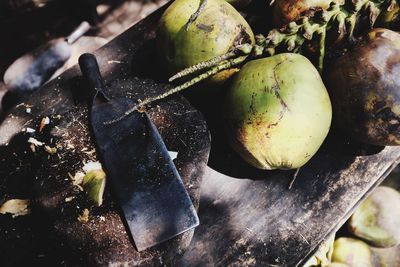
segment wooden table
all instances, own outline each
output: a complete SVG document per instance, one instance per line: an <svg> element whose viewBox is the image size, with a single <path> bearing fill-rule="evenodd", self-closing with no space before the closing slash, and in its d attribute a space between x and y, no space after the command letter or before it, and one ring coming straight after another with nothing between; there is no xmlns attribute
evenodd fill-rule
<svg viewBox="0 0 400 267"><path fill-rule="evenodd" d="M367 146L349 141L334 129L316 156L301 170L297 179L289 191L288 187L293 175L293 171L261 171L250 168L235 155L226 143L219 116L223 90L201 89L201 85L190 90L184 94L205 116L212 138L210 160L202 180L199 213L201 224L196 230L188 250L175 264L179 266L298 266L305 262L313 253L321 242L340 228L355 208L390 172L398 164L400 157L400 147L379 147ZM145 63L154 62L154 45L155 31L161 11L158 11L139 23L98 51L97 55L101 62L117 62L122 58L134 58L134 62L126 63L114 68L107 68L106 81L117 80L122 73L128 73L143 78L152 78L159 82L165 80L157 70L157 65ZM0 143L4 144L25 125L28 116L18 116L24 112L17 108L8 115L0 129ZM54 98L50 103L42 103L34 108L59 109L70 105L71 101L60 95L55 85L53 90L47 89L46 96L39 92L35 97ZM76 83L76 69L61 76L60 81L70 86Z"/></svg>

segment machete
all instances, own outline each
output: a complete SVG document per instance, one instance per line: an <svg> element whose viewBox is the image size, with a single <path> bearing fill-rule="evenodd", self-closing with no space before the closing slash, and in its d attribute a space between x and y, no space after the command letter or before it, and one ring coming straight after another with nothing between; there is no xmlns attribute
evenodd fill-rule
<svg viewBox="0 0 400 267"><path fill-rule="evenodd" d="M199 225L199 220L195 209L176 168L158 131L145 112L136 111L117 123L105 126L105 122L124 112L126 107L136 104L134 100L127 98L117 98L111 99L104 94L104 82L101 77L96 58L91 54L83 54L79 59L80 68L93 97L90 114L91 127L97 144L99 154L112 189L119 203L129 231L135 243L137 250L140 251L163 242Z"/></svg>

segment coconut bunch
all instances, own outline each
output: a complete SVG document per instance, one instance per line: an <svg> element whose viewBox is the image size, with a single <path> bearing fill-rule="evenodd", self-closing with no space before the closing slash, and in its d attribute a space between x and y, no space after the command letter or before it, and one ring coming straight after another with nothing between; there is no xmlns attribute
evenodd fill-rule
<svg viewBox="0 0 400 267"><path fill-rule="evenodd" d="M265 33L256 33L238 10L252 1L196 0L175 0L165 11L159 22L158 45L159 62L170 77L169 81L174 84L163 94L144 100L110 123L120 120L132 112L203 81L200 87L211 83L229 87L221 104L227 138L235 151L249 164L260 169L297 169L306 164L319 149L330 130L332 119L339 128L357 141L377 145L400 145L400 139L400 59L400 34L385 28L374 28L378 24L385 27L397 26L399 5L396 0L286 0L264 1L273 15L264 17L266 28L272 24L275 28Z"/></svg>

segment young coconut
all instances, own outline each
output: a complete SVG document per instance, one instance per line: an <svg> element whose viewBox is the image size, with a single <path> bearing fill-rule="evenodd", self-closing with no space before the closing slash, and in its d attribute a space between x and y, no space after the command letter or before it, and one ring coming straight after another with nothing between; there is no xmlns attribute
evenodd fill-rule
<svg viewBox="0 0 400 267"><path fill-rule="evenodd" d="M372 246L377 247L386 248L396 246L400 244L400 208L400 193L393 189L388 187L378 187L358 208L351 217L348 224L350 232L363 240Z"/></svg>
<svg viewBox="0 0 400 267"><path fill-rule="evenodd" d="M170 74L182 69L224 54L243 44L254 44L254 36L250 27L243 17L230 4L223 0L208 0L204 3L200 0L175 0L167 9L162 16L159 23L159 30L158 41L161 58ZM214 80L224 80L237 71L227 70L214 77ZM198 14L195 19L191 17L194 14ZM200 7L202 13L196 13Z"/></svg>
<svg viewBox="0 0 400 267"><path fill-rule="evenodd" d="M232 146L246 162L259 169L297 169L304 165L317 151L323 142L329 131L332 116L331 105L327 91L316 69L308 59L301 55L286 53L263 59L251 61L244 65L241 70L235 77L227 95L224 113L227 133Z"/></svg>
<svg viewBox="0 0 400 267"><path fill-rule="evenodd" d="M334 243L334 247L332 257L332 261L337 264L345 264L351 267L373 267L378 266L376 257L367 244L362 241L355 239L342 237L337 239Z"/></svg>
<svg viewBox="0 0 400 267"><path fill-rule="evenodd" d="M335 114L335 123L345 132L357 140L370 144L386 146L387 145L400 145L400 34L386 29L373 29L359 44L334 62L327 75L327 83Z"/></svg>

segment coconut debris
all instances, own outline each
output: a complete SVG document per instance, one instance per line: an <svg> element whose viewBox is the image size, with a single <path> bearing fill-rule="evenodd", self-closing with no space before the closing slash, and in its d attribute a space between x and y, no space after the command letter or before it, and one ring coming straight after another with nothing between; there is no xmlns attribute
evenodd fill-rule
<svg viewBox="0 0 400 267"><path fill-rule="evenodd" d="M89 210L85 208L82 213L83 214L79 215L77 219L82 223L87 223L89 220Z"/></svg>
<svg viewBox="0 0 400 267"><path fill-rule="evenodd" d="M42 146L46 143L36 140L38 139L36 139L32 137L31 136L28 140L28 143L30 143L34 145L35 146Z"/></svg>
<svg viewBox="0 0 400 267"><path fill-rule="evenodd" d="M1 206L0 207L0 214L11 214L13 218L18 216L22 216L27 215L31 213L31 211L29 207L30 205L30 201L26 199L12 199L7 201Z"/></svg>

